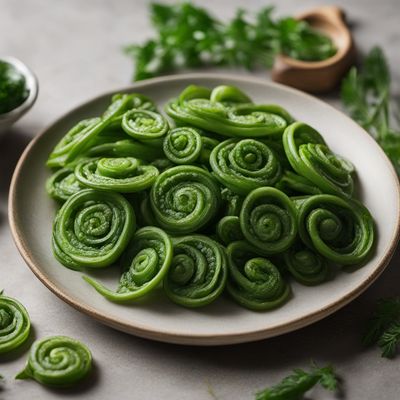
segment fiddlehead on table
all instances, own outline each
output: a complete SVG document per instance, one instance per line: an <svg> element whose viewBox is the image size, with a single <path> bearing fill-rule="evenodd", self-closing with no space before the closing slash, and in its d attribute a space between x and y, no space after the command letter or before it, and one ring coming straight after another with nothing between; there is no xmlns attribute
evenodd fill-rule
<svg viewBox="0 0 400 400"><path fill-rule="evenodd" d="M72 386L86 377L90 371L92 366L92 356L90 351L87 346L77 340L64 336L55 336L45 338L35 342L31 348L28 360L25 369L16 376L16 379L33 379L42 384L57 387L65 387Z"/></svg>
<svg viewBox="0 0 400 400"><path fill-rule="evenodd" d="M0 354L8 352L22 345L28 338L30 331L30 319L27 311L23 305L18 301L12 298L4 296L0 291Z"/></svg>

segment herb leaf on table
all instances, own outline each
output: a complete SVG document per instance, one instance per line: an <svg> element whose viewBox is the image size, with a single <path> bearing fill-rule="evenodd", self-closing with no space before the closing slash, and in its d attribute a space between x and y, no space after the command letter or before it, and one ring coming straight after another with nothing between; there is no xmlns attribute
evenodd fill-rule
<svg viewBox="0 0 400 400"><path fill-rule="evenodd" d="M134 44L126 47L125 51L133 60L135 64L134 80L144 79L183 68L192 68L207 65L244 67L251 70L259 65L270 69L277 54L284 53L291 57L308 61L319 61L330 57L335 54L336 49L331 39L311 28L307 22L291 18L273 19L273 7L261 8L251 19L245 10L241 9L237 10L233 19L227 23L223 23L215 18L205 9L186 2L170 5L152 3L150 7L151 20L157 34L154 39L150 39L141 45Z"/></svg>
<svg viewBox="0 0 400 400"><path fill-rule="evenodd" d="M391 358L395 357L397 346L400 341L400 298L389 298L387 299L381 299L378 303L375 311L368 323L366 331L363 337L363 343L366 345L378 344L382 352L382 357Z"/></svg>
<svg viewBox="0 0 400 400"><path fill-rule="evenodd" d="M355 67L352 68L342 82L341 92L342 102L347 109L351 117L369 132L377 141L392 162L398 174L400 174L400 130L398 126L394 127L394 121L398 116L398 110L393 112L390 96L390 88L391 80L389 68L383 51L378 47L374 47L366 57L362 66L359 70Z"/></svg>
<svg viewBox="0 0 400 400"><path fill-rule="evenodd" d="M298 399L318 383L327 390L334 391L338 389L338 379L332 366L328 366L321 368L313 364L309 372L302 369L295 369L292 374L286 377L279 383L273 386L267 388L261 391L256 394L256 400L296 400Z"/></svg>

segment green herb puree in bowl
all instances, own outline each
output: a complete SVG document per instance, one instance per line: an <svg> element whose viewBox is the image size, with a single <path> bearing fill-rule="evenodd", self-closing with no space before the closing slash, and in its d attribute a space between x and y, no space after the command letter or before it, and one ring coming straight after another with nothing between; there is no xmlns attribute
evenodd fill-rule
<svg viewBox="0 0 400 400"><path fill-rule="evenodd" d="M21 105L27 98L29 94L29 90L27 89L26 84L25 78L15 67L8 63L0 60L0 114L7 113Z"/></svg>

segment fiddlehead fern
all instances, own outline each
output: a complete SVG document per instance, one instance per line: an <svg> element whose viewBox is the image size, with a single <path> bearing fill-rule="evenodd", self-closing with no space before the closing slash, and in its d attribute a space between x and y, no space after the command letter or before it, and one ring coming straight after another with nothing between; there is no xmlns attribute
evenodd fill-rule
<svg viewBox="0 0 400 400"><path fill-rule="evenodd" d="M281 178L277 183L275 187L282 191L288 194L322 194L322 190L306 178L291 171L284 171L284 172Z"/></svg>
<svg viewBox="0 0 400 400"><path fill-rule="evenodd" d="M30 331L30 319L27 311L23 305L18 301L12 298L4 296L0 291L0 354L13 350L23 344L28 338Z"/></svg>
<svg viewBox="0 0 400 400"><path fill-rule="evenodd" d="M73 269L84 267L100 268L110 265L117 260L124 250L130 239L135 229L135 214L129 202L120 194L89 189L85 189L71 196L63 205L57 214L53 228L53 248L56 258L64 265Z"/></svg>
<svg viewBox="0 0 400 400"><path fill-rule="evenodd" d="M138 159L130 157L119 157L117 158L102 158L85 160L77 165L75 169L75 176L82 185L95 189L125 193L130 193L140 191L145 189L151 187L159 173L157 168L151 165L142 165Z"/></svg>
<svg viewBox="0 0 400 400"><path fill-rule="evenodd" d="M317 195L301 200L298 212L298 224L300 236L304 243L312 247L323 256L332 261L341 265L358 264L362 262L370 255L374 241L374 225L373 220L368 210L358 202L323 193L322 195Z"/></svg>
<svg viewBox="0 0 400 400"><path fill-rule="evenodd" d="M184 234L196 231L206 225L216 213L220 204L220 190L210 173L201 168L193 166L178 166L168 169L159 175L151 189L150 198L154 215L159 225L166 230L175 233Z"/></svg>
<svg viewBox="0 0 400 400"><path fill-rule="evenodd" d="M172 243L168 235L163 231L156 227L147 226L138 230L135 234L132 240L122 258L121 263L124 271L120 279L119 285L116 291L112 291L97 281L87 276L82 277L98 291L98 292L111 301L122 302L136 299L147 294L157 287L162 281L170 266L172 260L173 250Z"/></svg>
<svg viewBox="0 0 400 400"><path fill-rule="evenodd" d="M200 155L202 148L202 139L200 134L196 129L188 127L179 127L169 131L164 140L163 147L165 155L169 160L176 164L190 164L196 162Z"/></svg>
<svg viewBox="0 0 400 400"><path fill-rule="evenodd" d="M293 168L296 172L309 180L326 193L349 197L353 192L353 182L352 173L355 169L350 163L339 156L332 153L325 143L322 137L318 132L308 125L300 122L295 122L284 131L283 140L286 154Z"/></svg>
<svg viewBox="0 0 400 400"><path fill-rule="evenodd" d="M294 241L297 233L296 209L292 201L288 198L286 194L272 187L266 187L253 190L245 199L240 214L240 223L241 229L246 239L251 243L263 254L273 254L285 251L289 248Z"/></svg>
<svg viewBox="0 0 400 400"><path fill-rule="evenodd" d="M136 109L132 109L124 114L122 120L122 127L126 133L136 139L143 141L158 139L164 136L167 132L169 128L167 120L160 114L152 111Z"/></svg>
<svg viewBox="0 0 400 400"><path fill-rule="evenodd" d="M228 264L228 275L227 290L234 300L244 307L257 311L273 309L281 305L288 300L290 293L290 287L283 279L279 271L269 260L259 257L255 248L244 241L232 242L227 248Z"/></svg>
<svg viewBox="0 0 400 400"><path fill-rule="evenodd" d="M87 155L90 157L96 157L100 156L105 157L132 157L147 161L149 162L155 159L163 157L164 153L162 149L142 143L133 139L124 139L116 141L97 145L88 150Z"/></svg>
<svg viewBox="0 0 400 400"><path fill-rule="evenodd" d="M82 343L74 339L64 336L52 336L35 342L31 348L28 360L25 369L16 376L16 379L33 379L42 384L50 386L61 387L65 387L72 386L86 377L90 371L92 366L92 356L90 350Z"/></svg>
<svg viewBox="0 0 400 400"><path fill-rule="evenodd" d="M319 284L325 281L329 278L331 272L328 263L323 257L313 250L307 247L298 240L291 248L284 253L284 260L287 268L295 280L305 285L311 286Z"/></svg>
<svg viewBox="0 0 400 400"><path fill-rule="evenodd" d="M49 177L46 183L46 190L49 196L56 200L63 202L65 201L72 195L83 189L83 187L77 179L72 168L64 168L59 170Z"/></svg>
<svg viewBox="0 0 400 400"><path fill-rule="evenodd" d="M130 99L129 95L123 95L112 103L101 118L93 118L81 121L69 131L67 133L55 147L51 153L47 162L48 167L63 167L89 148L100 133L110 125L115 117L122 115L127 109L130 103Z"/></svg>
<svg viewBox="0 0 400 400"><path fill-rule="evenodd" d="M240 140L234 139L229 139L216 146L211 153L210 162L214 175L221 183L232 191L241 195L245 195L255 188L273 185L279 179L281 172L281 167L273 151L266 145L254 139L244 139Z"/></svg>
<svg viewBox="0 0 400 400"><path fill-rule="evenodd" d="M221 245L205 236L199 235L193 235L174 239L174 255L170 269L164 281L164 288L167 295L170 299L176 303L186 307L199 307L204 306L214 301L222 292L226 283L227 274L226 257L223 249Z"/></svg>
<svg viewBox="0 0 400 400"><path fill-rule="evenodd" d="M265 137L281 134L283 131L292 120L291 116L281 107L274 105L237 104L231 104L236 102L227 100L238 100L237 95L216 94L210 99L212 92L208 89L191 85L184 90L178 98L169 102L166 107L166 113L172 118L180 124L187 124L226 136L235 137ZM216 98L224 99L224 102L216 101ZM227 92L226 87L223 91ZM237 92L235 87L234 91Z"/></svg>

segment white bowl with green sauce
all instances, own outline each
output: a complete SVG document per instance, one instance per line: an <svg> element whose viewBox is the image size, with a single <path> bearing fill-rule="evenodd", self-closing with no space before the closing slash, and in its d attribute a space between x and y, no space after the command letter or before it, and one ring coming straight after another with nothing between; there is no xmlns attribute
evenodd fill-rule
<svg viewBox="0 0 400 400"><path fill-rule="evenodd" d="M6 133L12 125L26 113L33 105L36 100L38 93L38 82L36 77L32 71L23 63L19 60L10 56L0 56L0 136Z"/></svg>

